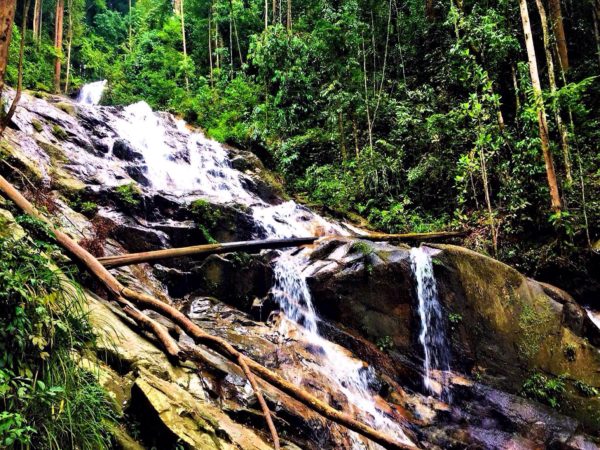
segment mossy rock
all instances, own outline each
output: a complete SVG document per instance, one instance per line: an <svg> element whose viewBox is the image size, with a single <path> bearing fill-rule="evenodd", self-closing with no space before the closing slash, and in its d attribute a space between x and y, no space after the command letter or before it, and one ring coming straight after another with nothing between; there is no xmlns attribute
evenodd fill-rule
<svg viewBox="0 0 600 450"><path fill-rule="evenodd" d="M59 109L68 114L71 116L76 117L77 115L75 106L73 104L65 102L60 102L55 105L58 109Z"/></svg>
<svg viewBox="0 0 600 450"><path fill-rule="evenodd" d="M25 236L25 232L15 221L14 217L9 211L4 209L0 209L0 237L3 238L11 237L14 239L20 239Z"/></svg>
<svg viewBox="0 0 600 450"><path fill-rule="evenodd" d="M568 326L565 316L567 308L544 293L543 287L535 281L527 278L512 268L494 259L463 248L449 245L431 245L444 251L437 256L442 263L434 266L441 299L446 309L461 315L463 319L456 327L459 331L453 335L453 354L470 355L474 367L484 368L486 382L514 393L519 393L525 380L534 372L542 372L556 378L562 376L583 382L592 387L600 388L600 351ZM595 418L586 411L599 406L600 399L585 398L570 383L567 387L564 401L559 404L560 412L577 418L590 427L597 427L599 418ZM567 347L576 349L574 358L566 358L563 350ZM569 308L579 308L576 304Z"/></svg>

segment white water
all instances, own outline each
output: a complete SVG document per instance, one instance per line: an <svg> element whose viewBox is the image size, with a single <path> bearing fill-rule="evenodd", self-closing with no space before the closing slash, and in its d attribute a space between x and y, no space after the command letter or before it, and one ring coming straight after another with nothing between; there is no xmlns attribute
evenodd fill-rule
<svg viewBox="0 0 600 450"><path fill-rule="evenodd" d="M433 271L433 265L431 256L426 249L421 247L411 249L411 266L417 282L417 292L421 325L419 340L423 348L424 358L424 366L423 383L425 390L432 394L439 395L442 399L450 401L450 397L447 387L447 378L450 367L450 353L446 335L441 305L439 301L436 282Z"/></svg>
<svg viewBox="0 0 600 450"><path fill-rule="evenodd" d="M77 98L77 102L81 104L94 105L98 105L102 97L107 81L103 80L84 85L81 89L79 93Z"/></svg>
<svg viewBox="0 0 600 450"><path fill-rule="evenodd" d="M600 312L596 312L586 308L587 315L597 328L600 329Z"/></svg>
<svg viewBox="0 0 600 450"><path fill-rule="evenodd" d="M184 121L177 121L171 115L155 113L144 101L125 107L122 115L111 124L121 139L125 139L143 156L146 169L145 175L150 180L152 189L182 196L203 197L219 203L237 202L250 207L256 224L263 229L266 235L273 238L298 237L332 234L347 235L347 231L338 224L332 223L290 200L277 205L268 204L244 188L244 182L250 181L245 175L233 168L226 149L220 144L207 138L201 133L189 130ZM302 268L306 262L302 255L294 256L295 251L281 252L274 268L275 281L272 291L274 298L278 301L284 317L278 332L285 337L292 331L299 333L304 342L322 350L322 355L314 368L318 373L347 398L347 410L379 430L385 431L404 443L410 443L399 423L391 419L376 406L374 395L368 384L369 377L373 376L372 369L365 367L364 363L345 354L341 348L320 336L318 329L318 320ZM367 442L352 433L354 448L371 448L375 445ZM100 86L94 83L95 87L89 87L96 95Z"/></svg>
<svg viewBox="0 0 600 450"><path fill-rule="evenodd" d="M414 445L406 436L400 424L386 415L378 406L375 400L375 394L369 386L369 379L375 376L373 370L361 361L351 357L340 348L320 335L318 327L319 319L314 308L310 292L301 268L307 264L302 255L293 257L289 251L281 255L274 266L275 281L272 291L273 297L279 304L284 317L279 326L279 333L284 337L291 337L295 340L310 344L320 355L317 363L311 368L345 396L347 403L345 410L376 429L394 437L399 441L409 445ZM350 433L353 449L381 448L377 445L366 441L355 433Z"/></svg>

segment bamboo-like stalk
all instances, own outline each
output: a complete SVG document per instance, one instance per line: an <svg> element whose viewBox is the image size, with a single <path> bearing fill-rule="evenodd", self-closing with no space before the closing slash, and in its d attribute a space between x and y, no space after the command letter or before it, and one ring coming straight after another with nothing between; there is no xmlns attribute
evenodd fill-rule
<svg viewBox="0 0 600 450"><path fill-rule="evenodd" d="M313 243L319 238L315 237L301 238L279 239L235 242L202 245L160 250L105 257L97 259L103 266L111 268L166 259L188 256L199 255L206 255L235 252L236 251L255 252L264 249L274 249L299 246Z"/></svg>
<svg viewBox="0 0 600 450"><path fill-rule="evenodd" d="M244 369L242 362L246 364L250 371L278 389L304 404L314 411L331 420L348 428L389 449L415 449L413 445L400 442L390 436L375 429L334 408L265 367L242 354L223 338L209 335L193 322L179 310L149 295L135 291L124 286L93 256L62 231L58 229L47 219L36 210L31 203L4 178L0 175L0 190L20 208L26 213L49 224L59 244L75 259L84 265L106 288L116 299L124 298L134 303L159 313L170 319L176 324L198 344L203 344L239 365ZM274 429L270 413L265 418L270 429ZM258 391L257 396L262 394Z"/></svg>

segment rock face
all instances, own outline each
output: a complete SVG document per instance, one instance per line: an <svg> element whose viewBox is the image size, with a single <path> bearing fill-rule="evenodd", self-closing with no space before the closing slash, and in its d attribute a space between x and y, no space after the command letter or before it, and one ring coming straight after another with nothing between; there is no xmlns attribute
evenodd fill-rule
<svg viewBox="0 0 600 450"><path fill-rule="evenodd" d="M529 279L491 258L455 246L437 246L434 269L452 356L449 384L453 402L444 403L422 391L423 353L419 342L420 324L409 247L341 237L320 240L313 248L303 250L302 270L319 317L318 328L336 350L358 366L378 409L396 419L411 440L422 448L573 449L598 448L588 433L599 433L600 331L581 307L566 294ZM82 107L57 96L42 100L26 95L1 148L2 154L29 177L54 203L56 220L72 236L100 246L107 255L205 243L210 239L225 241L257 238L266 233L250 210L233 199L216 198L221 192L199 184L198 192L157 189L143 155L116 130L125 113L122 109ZM105 301L87 292L90 315L100 340L95 353L86 355L87 367L97 372L125 419L117 438L123 448L270 449L269 436L257 401L239 368L206 348L196 347L206 364L170 362L152 339ZM323 374L323 348L302 339L300 331L283 336L280 332L283 319L273 291L274 265L279 252L264 252L260 255L228 254L199 259L187 258L116 269L119 280L174 304L208 332L225 338L244 353L337 408L344 408L343 386L335 386ZM264 391L285 449L354 448L354 436L266 385ZM273 208L285 207L277 183L253 154L227 148L232 168L209 161L206 177L216 177L218 187L231 182L228 170L240 170L240 187L253 194L251 202L267 201ZM524 385L537 373L564 386L555 410L525 397ZM192 159L174 117L162 115L173 162ZM0 204L0 235L23 233ZM185 349L193 343L163 317L147 312L177 336ZM132 200L115 188L133 183L136 189ZM285 222L287 209L274 213L273 230ZM314 215L305 209L300 220L310 223ZM544 402L545 385L536 399Z"/></svg>

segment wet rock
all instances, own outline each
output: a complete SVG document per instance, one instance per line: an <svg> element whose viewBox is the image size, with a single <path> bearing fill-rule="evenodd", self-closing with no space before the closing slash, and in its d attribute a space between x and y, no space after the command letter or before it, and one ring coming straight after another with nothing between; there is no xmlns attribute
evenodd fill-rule
<svg viewBox="0 0 600 450"><path fill-rule="evenodd" d="M134 166L127 166L125 170L130 177L137 182L143 186L147 187L151 185L151 181L147 177L147 165L136 165Z"/></svg>
<svg viewBox="0 0 600 450"><path fill-rule="evenodd" d="M141 252L161 249L169 246L169 240L167 235L160 231L125 223L117 226L113 232L115 239L119 241L129 252Z"/></svg>
<svg viewBox="0 0 600 450"><path fill-rule="evenodd" d="M143 160L143 155L134 149L131 144L127 141L122 139L116 139L113 145L112 151L114 156L120 159L127 161L136 161Z"/></svg>

